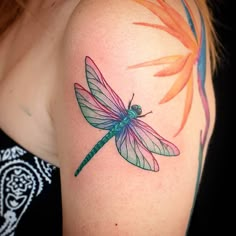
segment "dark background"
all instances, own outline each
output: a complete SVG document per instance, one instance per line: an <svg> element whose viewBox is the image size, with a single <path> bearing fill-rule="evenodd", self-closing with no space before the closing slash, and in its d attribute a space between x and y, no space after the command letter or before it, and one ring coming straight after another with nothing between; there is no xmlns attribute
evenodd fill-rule
<svg viewBox="0 0 236 236"><path fill-rule="evenodd" d="M232 143L235 139L234 118L235 99L232 95L236 93L231 91L233 88L234 80L236 80L235 71L236 64L233 64L233 41L235 41L235 24L236 12L233 6L233 0L212 0L213 11L215 22L215 26L218 36L223 48L221 54L221 59L214 77L214 84L216 99L216 120L215 129L210 144L204 169L202 179L190 226L188 236L215 236L220 235L225 236L232 235L236 235L236 221L235 211L233 209L235 200L232 196L236 186L234 179L233 172L230 167L236 168L233 163L236 156L235 151L236 144ZM233 18L234 13L235 17Z"/></svg>

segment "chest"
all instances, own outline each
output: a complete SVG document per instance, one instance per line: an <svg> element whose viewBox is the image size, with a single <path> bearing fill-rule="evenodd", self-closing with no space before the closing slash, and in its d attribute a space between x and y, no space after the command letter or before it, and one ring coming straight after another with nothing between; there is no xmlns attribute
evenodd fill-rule
<svg viewBox="0 0 236 236"><path fill-rule="evenodd" d="M59 42L63 31L60 24L53 37L48 32L38 32L39 35L44 33L44 37L36 37L22 38L21 35L24 35L25 31L19 35L19 40L12 40L13 44L8 46L8 52L1 58L1 62L5 61L10 65L6 71L1 77L0 82L0 128L2 129L18 143L31 152L41 158L55 165L58 164L56 149L54 130L50 116L51 99L54 93L54 88L56 83L60 78L58 67ZM28 45L24 40L28 40ZM28 34L30 34L30 29Z"/></svg>
<svg viewBox="0 0 236 236"><path fill-rule="evenodd" d="M32 54L27 58L19 62L19 63L0 83L0 108L1 112L0 117L0 127L18 143L36 155L56 165L57 165L57 157L55 149L54 136L54 132L50 118L50 102L53 91L53 86L56 75L56 66L48 62L46 56L43 61Z"/></svg>
<svg viewBox="0 0 236 236"><path fill-rule="evenodd" d="M74 9L78 4L80 0L71 0L69 1L61 1L59 5L52 5L53 9L46 9L41 15L37 16L35 21L31 20L26 23L17 25L12 31L12 37L5 42L13 42L2 49L8 48L5 53L0 48L0 61L2 65L11 64L4 74L0 65L0 112L0 127L13 139L27 150L39 157L57 166L59 164L55 139L55 132L50 113L52 99L55 95L55 86L62 77L60 60L61 42L65 32L67 24Z"/></svg>

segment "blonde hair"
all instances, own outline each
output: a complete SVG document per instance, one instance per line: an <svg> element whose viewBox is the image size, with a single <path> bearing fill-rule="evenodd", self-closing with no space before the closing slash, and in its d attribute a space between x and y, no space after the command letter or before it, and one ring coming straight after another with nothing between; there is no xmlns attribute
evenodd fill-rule
<svg viewBox="0 0 236 236"><path fill-rule="evenodd" d="M218 45L220 45L219 42L218 38L216 34L214 26L213 15L211 11L211 7L208 4L207 0L196 0L196 2L201 10L201 12L205 20L208 38L208 42L211 60L212 70L214 71L216 68L217 63L219 60L219 49ZM13 23L21 16L25 9L26 5L29 1L30 0L0 0L0 39L2 36Z"/></svg>

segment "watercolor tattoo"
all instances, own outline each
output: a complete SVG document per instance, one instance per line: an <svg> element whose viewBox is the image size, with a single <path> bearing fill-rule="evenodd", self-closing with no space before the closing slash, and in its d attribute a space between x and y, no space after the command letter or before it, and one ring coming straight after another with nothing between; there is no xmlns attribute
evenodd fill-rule
<svg viewBox="0 0 236 236"><path fill-rule="evenodd" d="M184 127L186 123L191 109L193 97L193 79L194 67L196 64L197 70L198 93L199 92L205 116L205 128L200 131L200 145L198 157L198 168L193 203L195 203L200 181L202 170L202 163L210 122L210 114L208 101L205 89L206 71L206 31L203 17L198 7L198 11L200 16L200 27L199 27L192 11L187 1L185 0L180 0L183 6L187 20L165 1L161 0L156 0L157 4L146 0L132 0L146 8L159 18L162 21L163 25L141 22L135 22L134 24L164 31L179 40L189 51L186 55L173 55L137 64L129 67L130 68L138 68L146 66L156 66L165 65L165 68L158 71L154 76L161 77L174 75L178 75L177 80L175 81L170 89L159 103L162 104L168 102L176 96L186 87L186 95L185 104L182 121L175 135L176 137ZM193 207L191 213L192 215Z"/></svg>
<svg viewBox="0 0 236 236"><path fill-rule="evenodd" d="M156 0L157 4L146 0L133 0L146 8L159 18L163 24L156 24L141 22L136 22L133 24L146 27L151 27L158 30L161 30L171 35L181 42L183 46L187 48L188 52L184 55L178 54L167 56L131 66L128 68L138 68L146 66L164 66L164 69L159 70L154 76L161 77L177 75L178 77L169 90L161 100L159 104L164 104L172 99L176 96L185 88L186 92L185 107L184 105L183 117L179 128L176 132L175 137L184 128L191 109L193 97L193 82L194 66L199 60L199 56L202 40L201 32L197 26L196 20L187 2L188 1L181 0L187 16L187 20L164 0Z"/></svg>
<svg viewBox="0 0 236 236"><path fill-rule="evenodd" d="M133 95L126 109L121 99L108 84L100 71L91 58L87 57L85 59L85 69L87 82L90 92L77 83L74 84L75 93L79 107L85 119L94 127L99 129L108 130L107 134L99 141L95 145L83 160L78 168L75 172L75 176L77 176L83 168L104 145L114 136L117 149L120 155L131 164L143 169L153 171L158 171L159 167L158 163L152 153L154 153L165 156L174 156L179 155L179 151L176 146L162 137L152 128L147 124L139 119L140 118L144 117L151 112L142 115L142 108L138 105L132 105Z"/></svg>

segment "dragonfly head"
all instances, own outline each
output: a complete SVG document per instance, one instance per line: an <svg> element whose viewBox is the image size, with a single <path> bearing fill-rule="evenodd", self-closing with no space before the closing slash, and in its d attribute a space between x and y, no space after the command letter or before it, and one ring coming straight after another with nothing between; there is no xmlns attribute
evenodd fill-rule
<svg viewBox="0 0 236 236"><path fill-rule="evenodd" d="M132 105L131 107L131 111L132 109L138 116L142 114L142 109L140 105Z"/></svg>

